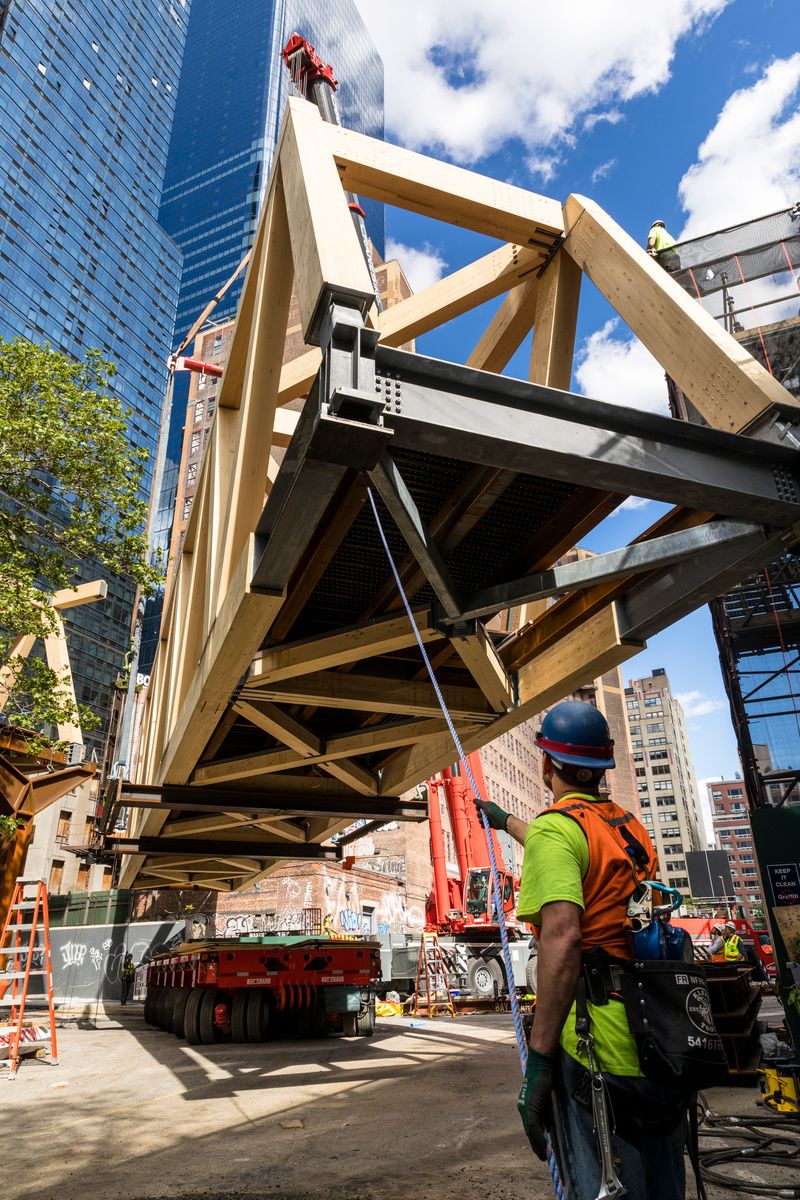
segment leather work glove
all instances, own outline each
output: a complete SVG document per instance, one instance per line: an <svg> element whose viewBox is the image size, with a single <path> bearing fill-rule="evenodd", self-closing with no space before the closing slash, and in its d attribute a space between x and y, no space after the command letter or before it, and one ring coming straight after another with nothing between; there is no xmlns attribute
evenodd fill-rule
<svg viewBox="0 0 800 1200"><path fill-rule="evenodd" d="M489 802L476 798L474 802L478 811L486 814L490 827L496 830L506 831L509 814L503 810L493 802Z"/></svg>
<svg viewBox="0 0 800 1200"><path fill-rule="evenodd" d="M553 1074L556 1056L543 1054L529 1047L525 1077L518 1099L517 1106L524 1129L534 1153L544 1162L546 1158L545 1132L552 1120L552 1100Z"/></svg>

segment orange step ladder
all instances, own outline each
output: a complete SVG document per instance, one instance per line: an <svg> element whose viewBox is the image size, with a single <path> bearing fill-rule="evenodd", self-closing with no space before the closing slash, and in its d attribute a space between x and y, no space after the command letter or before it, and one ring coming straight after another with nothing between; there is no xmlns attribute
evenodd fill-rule
<svg viewBox="0 0 800 1200"><path fill-rule="evenodd" d="M26 1011L46 1001L49 1019L50 1062L54 1065L58 1064L47 890L43 880L20 878L16 883L10 907L0 937L0 962L11 959L11 971L0 971L0 985L10 983L0 998L0 1049L7 1047L10 1078L15 1078L20 1056L20 1047L30 1043L39 1043L48 1041L45 1027L34 1024L30 1014L26 1022ZM44 977L44 994L28 995L31 977ZM33 966L36 954L42 955L42 966ZM42 936L41 944L36 939L40 932Z"/></svg>
<svg viewBox="0 0 800 1200"><path fill-rule="evenodd" d="M420 1015L420 1007L424 1004L426 1017L432 1018L441 1011L455 1018L456 1012L449 985L447 967L441 950L437 932L423 932L420 946L415 989L412 1007L412 1016Z"/></svg>

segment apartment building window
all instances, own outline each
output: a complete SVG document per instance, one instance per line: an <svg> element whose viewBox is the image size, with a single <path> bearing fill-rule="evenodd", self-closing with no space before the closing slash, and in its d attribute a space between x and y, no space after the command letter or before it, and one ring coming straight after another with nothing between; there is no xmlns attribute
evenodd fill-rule
<svg viewBox="0 0 800 1200"><path fill-rule="evenodd" d="M756 876L756 871L754 867L742 867L741 872L742 876L750 878Z"/></svg>
<svg viewBox="0 0 800 1200"><path fill-rule="evenodd" d="M673 795L667 795L669 796L658 797L656 802L658 807L669 807L675 805L675 799Z"/></svg>
<svg viewBox="0 0 800 1200"><path fill-rule="evenodd" d="M668 751L662 750L658 750L649 752L649 759L651 763L653 762L667 760L669 757Z"/></svg>
<svg viewBox="0 0 800 1200"><path fill-rule="evenodd" d="M630 710L638 710L639 704L637 700L626 700L626 707Z"/></svg>
<svg viewBox="0 0 800 1200"><path fill-rule="evenodd" d="M662 838L679 838L681 834L679 829L667 829L662 831Z"/></svg>
<svg viewBox="0 0 800 1200"><path fill-rule="evenodd" d="M189 488L196 484L198 465L195 461L195 463L190 463L187 470L186 484Z"/></svg>
<svg viewBox="0 0 800 1200"><path fill-rule="evenodd" d="M638 793L646 793L648 790L648 786L647 782L639 782L637 785Z"/></svg>
<svg viewBox="0 0 800 1200"><path fill-rule="evenodd" d="M673 812L659 813L659 823L674 823L678 821L677 813Z"/></svg>
<svg viewBox="0 0 800 1200"><path fill-rule="evenodd" d="M630 742L633 749L639 749L643 747L643 741L640 739L634 739Z"/></svg>
<svg viewBox="0 0 800 1200"><path fill-rule="evenodd" d="M202 422L204 407L204 400L197 400L194 405L194 424L199 424Z"/></svg>
<svg viewBox="0 0 800 1200"><path fill-rule="evenodd" d="M689 884L689 881L687 877L677 877L672 880L675 887L680 888L687 888Z"/></svg>
<svg viewBox="0 0 800 1200"><path fill-rule="evenodd" d="M653 782L653 789L657 791L665 791L672 790L672 783L671 779L658 779Z"/></svg>
<svg viewBox="0 0 800 1200"><path fill-rule="evenodd" d="M635 773L637 777L646 777L647 772L645 767L636 768Z"/></svg>
<svg viewBox="0 0 800 1200"><path fill-rule="evenodd" d="M629 731L632 736L637 736L641 734L641 727L636 725L631 726Z"/></svg>
<svg viewBox="0 0 800 1200"><path fill-rule="evenodd" d="M744 863L752 863L754 860L753 855L748 853L749 854L740 854L740 861Z"/></svg>
<svg viewBox="0 0 800 1200"><path fill-rule="evenodd" d="M666 765L657 765L652 768L652 772L654 776L663 775L670 775L672 767L667 763Z"/></svg>
<svg viewBox="0 0 800 1200"><path fill-rule="evenodd" d="M743 792L742 788L729 788L728 793L729 797L743 797Z"/></svg>
<svg viewBox="0 0 800 1200"><path fill-rule="evenodd" d="M655 721L657 722L647 723L646 729L648 733L662 733L666 730L663 722Z"/></svg>
<svg viewBox="0 0 800 1200"><path fill-rule="evenodd" d="M76 883L76 891L88 891L89 885L89 866L85 864L81 864L78 869Z"/></svg>
<svg viewBox="0 0 800 1200"><path fill-rule="evenodd" d="M642 763L644 760L644 756L643 752L638 752L633 754L633 761L636 763Z"/></svg>
<svg viewBox="0 0 800 1200"><path fill-rule="evenodd" d="M198 454L200 450L201 438L200 431L196 431L191 434L190 449L190 454L194 455Z"/></svg>
<svg viewBox="0 0 800 1200"><path fill-rule="evenodd" d="M56 843L63 844L69 841L72 813L66 810L62 810L59 815L56 837Z"/></svg>
<svg viewBox="0 0 800 1200"><path fill-rule="evenodd" d="M644 703L645 707L654 707L658 706L661 702L660 696L649 696L644 699Z"/></svg>
<svg viewBox="0 0 800 1200"><path fill-rule="evenodd" d="M652 737L648 739L648 746L662 746L667 745L667 741L666 737Z"/></svg>
<svg viewBox="0 0 800 1200"><path fill-rule="evenodd" d="M64 860L54 859L51 865L48 878L48 890L56 892L60 889L63 877Z"/></svg>
<svg viewBox="0 0 800 1200"><path fill-rule="evenodd" d="M740 851L745 850L752 850L752 842L750 841L739 840L737 843L737 846Z"/></svg>

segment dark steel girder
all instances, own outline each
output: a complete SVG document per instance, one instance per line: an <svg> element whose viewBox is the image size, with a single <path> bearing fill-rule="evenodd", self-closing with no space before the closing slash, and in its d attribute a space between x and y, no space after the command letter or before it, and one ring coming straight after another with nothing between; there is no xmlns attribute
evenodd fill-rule
<svg viewBox="0 0 800 1200"><path fill-rule="evenodd" d="M384 425L393 432L388 449L398 446L570 483L590 480L594 487L777 526L786 525L800 515L796 452L792 449L710 429L522 381L508 378L378 345L376 356L378 382L385 376L401 384L383 415Z"/></svg>
<svg viewBox="0 0 800 1200"><path fill-rule="evenodd" d="M495 613L502 609L624 578L629 575L662 569L683 559L701 555L716 547L736 545L745 541L762 540L760 527L745 521L722 520L640 542L572 563L563 564L527 577L485 589L468 597L464 604L463 617L475 618Z"/></svg>
<svg viewBox="0 0 800 1200"><path fill-rule="evenodd" d="M157 856L222 858L242 858L259 860L290 859L336 862L342 856L337 848L309 842L250 841L242 840L207 839L201 840L176 836L172 837L110 838L103 849L103 853L140 854L149 857Z"/></svg>
<svg viewBox="0 0 800 1200"><path fill-rule="evenodd" d="M334 798L312 795L285 796L189 786L144 786L124 783L119 804L124 807L158 808L201 813L226 812L280 819L300 817L329 817L333 819L358 819L419 822L427 819L427 801L397 797L363 797L355 794Z"/></svg>

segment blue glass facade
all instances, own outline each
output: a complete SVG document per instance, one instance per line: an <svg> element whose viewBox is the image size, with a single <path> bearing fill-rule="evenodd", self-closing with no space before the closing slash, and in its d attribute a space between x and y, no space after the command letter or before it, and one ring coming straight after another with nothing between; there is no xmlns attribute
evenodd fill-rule
<svg viewBox="0 0 800 1200"><path fill-rule="evenodd" d="M85 0L78 6L68 0L0 0L0 337L44 341L77 358L94 346L116 365L115 389L130 411L129 438L154 456L177 300L182 254L159 224L159 206L189 12L189 0L130 0L125 4ZM72 610L68 615L70 651L78 699L106 718L114 683L129 645L133 589L126 580L110 579L107 601ZM84 578L98 577L97 565L87 563L82 572ZM101 744L102 729L88 741Z"/></svg>
<svg viewBox="0 0 800 1200"><path fill-rule="evenodd" d="M206 304L233 273L253 241L260 202L267 184L290 79L279 54L292 32L301 32L333 68L340 83L337 95L343 125L381 139L384 135L383 66L352 0L193 0L159 218L185 255L173 344L178 345ZM168 551L173 520L188 384L185 376L177 375L166 452L166 461L155 526L160 550ZM158 599L148 605L140 661L141 670L148 673L156 648L161 605ZM381 255L384 250L383 205L365 201L368 232ZM229 290L214 312L214 321L234 316L243 284L243 276Z"/></svg>

